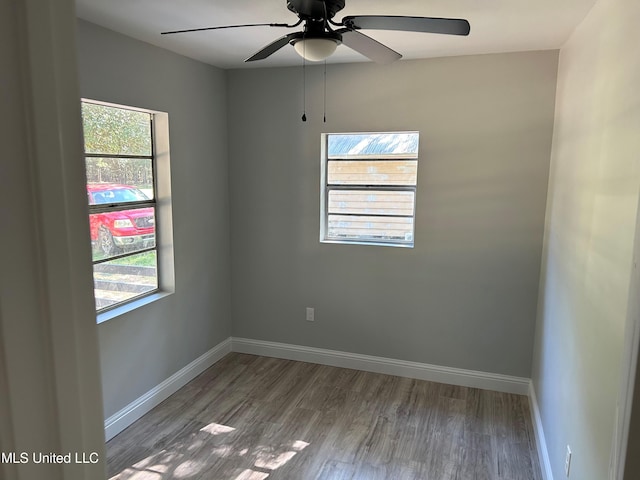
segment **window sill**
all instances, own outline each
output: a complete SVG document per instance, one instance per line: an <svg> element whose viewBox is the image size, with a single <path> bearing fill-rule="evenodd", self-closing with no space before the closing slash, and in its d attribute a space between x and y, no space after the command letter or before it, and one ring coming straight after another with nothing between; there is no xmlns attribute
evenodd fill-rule
<svg viewBox="0 0 640 480"><path fill-rule="evenodd" d="M414 244L388 243L384 242L366 241L351 241L339 240L325 239L321 239L320 242L322 243L333 244L354 245L377 246L391 247L408 248L414 248Z"/></svg>
<svg viewBox="0 0 640 480"><path fill-rule="evenodd" d="M172 292L159 291L137 299L104 312L97 313L96 319L96 323L100 324L125 314L149 304L157 301L172 294Z"/></svg>

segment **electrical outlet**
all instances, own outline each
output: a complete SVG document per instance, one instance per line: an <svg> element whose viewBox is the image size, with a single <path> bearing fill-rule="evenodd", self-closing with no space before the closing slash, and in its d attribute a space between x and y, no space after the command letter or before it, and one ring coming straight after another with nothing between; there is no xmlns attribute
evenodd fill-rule
<svg viewBox="0 0 640 480"><path fill-rule="evenodd" d="M569 478L572 453L569 445L568 444L566 449L565 466L565 471L567 478L568 476Z"/></svg>
<svg viewBox="0 0 640 480"><path fill-rule="evenodd" d="M306 310L306 320L312 322L314 321L314 308L310 307L307 307Z"/></svg>

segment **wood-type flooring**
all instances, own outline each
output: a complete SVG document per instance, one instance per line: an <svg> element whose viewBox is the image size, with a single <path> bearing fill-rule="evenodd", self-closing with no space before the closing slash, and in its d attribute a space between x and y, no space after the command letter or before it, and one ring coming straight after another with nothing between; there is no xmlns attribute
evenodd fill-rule
<svg viewBox="0 0 640 480"><path fill-rule="evenodd" d="M215 480L542 480L527 397L301 362L231 353L210 368L117 436L107 443L108 478L114 480L166 480L170 479Z"/></svg>

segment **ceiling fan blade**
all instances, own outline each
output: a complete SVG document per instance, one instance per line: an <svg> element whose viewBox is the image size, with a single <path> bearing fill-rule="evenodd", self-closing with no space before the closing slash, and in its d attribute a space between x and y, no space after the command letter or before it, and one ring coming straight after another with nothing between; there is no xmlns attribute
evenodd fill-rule
<svg viewBox="0 0 640 480"><path fill-rule="evenodd" d="M364 29L390 30L458 35L467 36L470 31L469 21L462 19L423 17L395 16L364 16L347 16L343 18L342 22L347 28Z"/></svg>
<svg viewBox="0 0 640 480"><path fill-rule="evenodd" d="M245 62L257 61L265 59L286 45L292 40L296 38L301 38L304 34L301 32L295 32L282 37L269 44L245 60Z"/></svg>
<svg viewBox="0 0 640 480"><path fill-rule="evenodd" d="M265 26L274 27L281 27L292 28L301 24L301 20L298 23L291 25L283 23L267 23L245 24L232 25L218 26L208 27L189 29L170 31L161 32L161 35L168 35L173 34L194 32L212 30L227 29L249 27Z"/></svg>
<svg viewBox="0 0 640 480"><path fill-rule="evenodd" d="M403 57L402 55L372 38L365 35L355 30L341 29L335 32L342 35L342 43L348 47L356 51L378 63L385 64L389 64Z"/></svg>

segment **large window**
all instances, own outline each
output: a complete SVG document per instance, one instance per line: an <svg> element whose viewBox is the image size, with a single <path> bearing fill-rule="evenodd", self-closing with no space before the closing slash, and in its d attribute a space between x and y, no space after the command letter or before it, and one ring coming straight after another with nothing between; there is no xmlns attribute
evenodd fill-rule
<svg viewBox="0 0 640 480"><path fill-rule="evenodd" d="M324 242L343 243L364 243L380 245L413 247L414 240L415 199L416 195L418 146L419 134L415 132L391 132L387 133L375 133L323 134L322 170L321 227L320 240Z"/></svg>
<svg viewBox="0 0 640 480"><path fill-rule="evenodd" d="M157 291L159 283L156 235L156 169L153 128L154 113L123 107L83 101L82 110L84 133L88 204L90 217L90 233L93 250L93 266L96 307L99 312Z"/></svg>

